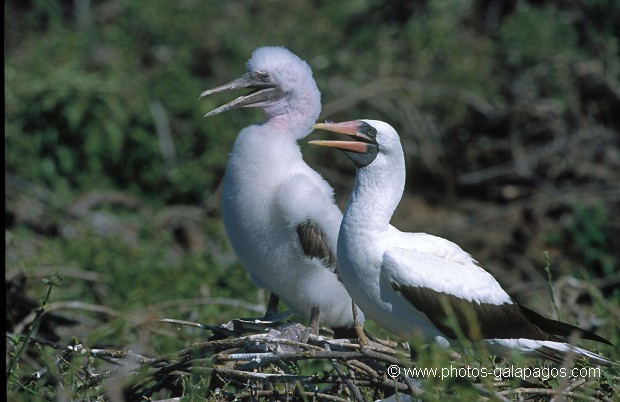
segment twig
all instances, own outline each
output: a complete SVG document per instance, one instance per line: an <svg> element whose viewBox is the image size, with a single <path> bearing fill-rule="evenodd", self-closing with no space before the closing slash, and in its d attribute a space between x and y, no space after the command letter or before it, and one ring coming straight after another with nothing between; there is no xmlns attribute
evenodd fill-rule
<svg viewBox="0 0 620 402"><path fill-rule="evenodd" d="M88 282L103 283L103 280L101 274L91 271L85 271L85 270L61 266L44 266L40 267L35 267L28 270L26 274L23 269L13 269L5 272L5 281L10 281L25 273L28 277L41 278L59 274L64 278L68 278L81 279Z"/></svg>
<svg viewBox="0 0 620 402"><path fill-rule="evenodd" d="M473 386L480 394L496 400L498 400L502 402L510 402L510 400L504 396L497 392L493 392L489 389L485 388L483 384L479 384L475 383L477 384L472 384Z"/></svg>
<svg viewBox="0 0 620 402"><path fill-rule="evenodd" d="M49 312L66 309L73 309L93 312L102 313L111 316L120 316L121 314L111 308L100 305L81 302L82 301L61 301L47 305L44 311L41 312L41 315L51 313ZM22 319L20 323L16 324L14 328L14 333L20 333L38 317L39 310L37 310L32 312Z"/></svg>
<svg viewBox="0 0 620 402"><path fill-rule="evenodd" d="M359 389L351 378L343 373L343 372L340 368L336 359L331 359L331 363L338 375L344 382L351 392L356 401L361 402L366 402L361 394Z"/></svg>
<svg viewBox="0 0 620 402"><path fill-rule="evenodd" d="M176 164L176 156L173 139L172 138L170 127L165 108L159 100L149 102L149 107L154 121L160 149L165 163L168 169L174 168Z"/></svg>
<svg viewBox="0 0 620 402"><path fill-rule="evenodd" d="M345 375L340 368L337 359L331 358L331 363L333 367L339 376L345 383L351 392L356 401L361 402L365 402L363 397L361 394L359 388L355 384L353 380L350 376ZM325 349L331 352L329 344L325 344ZM355 314L355 307L352 312Z"/></svg>
<svg viewBox="0 0 620 402"><path fill-rule="evenodd" d="M581 399L585 397L579 393L579 395L572 391L562 391L558 393L558 390L554 389L542 388L530 388L521 387L513 389L498 392L499 395L542 395L558 397L559 395L567 397L575 397L579 399L579 400L596 401L596 399L592 397L585 399Z"/></svg>
<svg viewBox="0 0 620 402"><path fill-rule="evenodd" d="M314 359L358 359L366 356L360 352L324 351L306 351L283 353L250 353L232 354L220 353L216 356L219 361L249 361L272 362L284 360L285 361L292 361Z"/></svg>
<svg viewBox="0 0 620 402"><path fill-rule="evenodd" d="M284 374L271 373L251 372L226 368L225 366L217 365L213 368L219 375L241 378L245 380L252 379L262 381L276 382L280 383L283 382L292 383L299 382L305 384L328 383L338 382L342 379L338 376L319 377L315 375L306 375Z"/></svg>
<svg viewBox="0 0 620 402"><path fill-rule="evenodd" d="M276 389L271 390L261 390L241 393L239 396L241 398L247 398L266 397L273 398L282 397L289 398L299 396L310 398L315 398L315 400L321 400L337 402L349 402L348 400L335 396L319 392L305 391L294 390L288 391L284 391Z"/></svg>
<svg viewBox="0 0 620 402"><path fill-rule="evenodd" d="M263 313L266 307L262 304L251 303L236 299L217 297L205 297L203 298L176 300L169 301L156 304L149 307L148 310L164 310L172 308L189 307L200 305L225 305L240 308L259 313Z"/></svg>
<svg viewBox="0 0 620 402"><path fill-rule="evenodd" d="M21 345L13 358L10 362L6 375L7 378L11 377L14 370L20 357L23 353L28 343L28 340L35 335L41 322L41 318L46 310L46 305L51 295L51 291L55 285L54 279L50 279L48 283L48 289L43 299L42 306L38 309L34 310L29 316L33 316L27 323L32 324ZM18 333L22 332L21 327L20 330L14 332Z"/></svg>
<svg viewBox="0 0 620 402"><path fill-rule="evenodd" d="M545 266L544 268L547 275L547 283L550 293L552 300L552 304L556 313L557 319L561 321L562 320L562 316L555 293L551 274L550 265L549 253L546 251L544 251L545 261Z"/></svg>

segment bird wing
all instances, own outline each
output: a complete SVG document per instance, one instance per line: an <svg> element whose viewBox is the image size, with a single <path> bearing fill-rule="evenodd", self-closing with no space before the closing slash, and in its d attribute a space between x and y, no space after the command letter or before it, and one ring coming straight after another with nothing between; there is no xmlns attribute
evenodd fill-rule
<svg viewBox="0 0 620 402"><path fill-rule="evenodd" d="M564 338L551 335L534 324L528 315L529 310L524 311L520 306L513 302L509 296L489 273L473 263L465 264L450 258L423 251L401 248L391 248L383 255L382 276L396 293L414 308L423 313L449 338L456 339L459 332L470 340L491 339L522 338L542 340L564 340Z"/></svg>
<svg viewBox="0 0 620 402"><path fill-rule="evenodd" d="M296 230L304 254L312 258L318 258L329 268L336 272L337 262L336 256L329 244L326 235L318 224L318 223L308 218L307 220L297 225Z"/></svg>
<svg viewBox="0 0 620 402"><path fill-rule="evenodd" d="M279 187L276 196L276 207L285 223L289 227L296 233L300 248L305 256L321 260L325 266L336 272L337 261L336 256L336 246L338 231L342 215L335 203L331 188L322 179L318 180L314 176L315 172L312 174L299 174L293 175Z"/></svg>

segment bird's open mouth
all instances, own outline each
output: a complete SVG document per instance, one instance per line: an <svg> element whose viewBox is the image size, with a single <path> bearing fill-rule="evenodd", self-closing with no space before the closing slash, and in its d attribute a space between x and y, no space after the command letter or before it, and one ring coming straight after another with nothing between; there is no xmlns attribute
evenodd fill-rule
<svg viewBox="0 0 620 402"><path fill-rule="evenodd" d="M231 109L242 107L259 107L275 100L279 95L278 87L269 74L258 72L249 72L228 83L205 91L200 94L199 100L207 96L218 93L243 88L252 90L250 92L231 101L207 113L205 117L216 115Z"/></svg>
<svg viewBox="0 0 620 402"><path fill-rule="evenodd" d="M368 153L370 149L377 147L376 137L376 131L373 127L362 121L356 120L352 121L339 123L318 123L312 126L315 129L321 129L337 133L344 134L351 136L356 141L345 141L317 140L309 141L309 143L316 145L337 148L346 151L350 151L358 153Z"/></svg>

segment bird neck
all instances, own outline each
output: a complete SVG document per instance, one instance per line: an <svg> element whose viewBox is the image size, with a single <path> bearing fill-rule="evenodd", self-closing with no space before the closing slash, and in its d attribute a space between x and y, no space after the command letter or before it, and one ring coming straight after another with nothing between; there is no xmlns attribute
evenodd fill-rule
<svg viewBox="0 0 620 402"><path fill-rule="evenodd" d="M269 108L265 110L265 115L266 119L264 125L274 130L285 132L291 135L293 135L295 140L301 140L309 134L315 121L310 119L309 116L299 113L293 110Z"/></svg>
<svg viewBox="0 0 620 402"><path fill-rule="evenodd" d="M357 170L354 188L350 197L345 214L356 228L367 230L386 230L389 226L391 218L402 197L404 189L406 176L404 158L402 154L390 159L379 157L369 165Z"/></svg>
<svg viewBox="0 0 620 402"><path fill-rule="evenodd" d="M263 110L266 118L265 125L278 129L286 130L294 135L296 140L300 140L307 136L312 130L312 126L316 121L319 116L321 109L320 93L313 80L306 88L299 88L295 92L277 101L265 106Z"/></svg>

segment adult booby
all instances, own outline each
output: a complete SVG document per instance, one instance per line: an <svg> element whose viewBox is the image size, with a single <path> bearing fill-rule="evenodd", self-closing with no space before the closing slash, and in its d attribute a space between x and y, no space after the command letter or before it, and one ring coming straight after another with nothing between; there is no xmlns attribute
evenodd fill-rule
<svg viewBox="0 0 620 402"><path fill-rule="evenodd" d="M333 327L353 328L354 324L351 299L337 274L335 250L342 214L335 202L331 186L315 171L304 162L297 142L308 135L321 110L320 95L309 65L287 49L280 47L262 47L255 50L247 64L247 73L228 83L201 93L200 98L216 93L237 89L250 89L249 93L211 111L205 116L212 116L238 107L254 107L262 109L266 119L262 124L250 126L240 130L228 159L223 183L222 212L226 233L236 254L245 266L256 286L272 290L272 295L265 318L274 318L280 297L294 312L311 319L311 325L317 329L319 316L323 324ZM360 311L357 318L362 321L363 316Z"/></svg>
<svg viewBox="0 0 620 402"><path fill-rule="evenodd" d="M351 135L356 141L310 141L314 144L339 148L353 161L357 168L354 188L348 202L339 234L337 255L341 279L355 302L367 316L389 331L400 336L409 336L418 333L447 345L447 339L456 339L459 333L473 341L484 340L490 345L490 350L502 353L515 348L527 355L546 358L560 363L569 351L598 364L610 364L609 360L596 354L569 344L571 335L610 344L606 339L571 325L548 319L514 302L493 277L457 245L445 239L423 233L404 233L391 226L389 222L403 194L406 174L403 150L397 133L388 123L372 120L359 120L350 122L314 124L314 128ZM456 318L452 326L448 317Z"/></svg>

